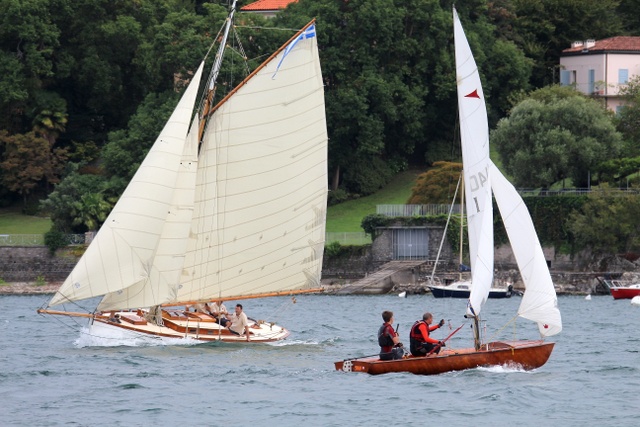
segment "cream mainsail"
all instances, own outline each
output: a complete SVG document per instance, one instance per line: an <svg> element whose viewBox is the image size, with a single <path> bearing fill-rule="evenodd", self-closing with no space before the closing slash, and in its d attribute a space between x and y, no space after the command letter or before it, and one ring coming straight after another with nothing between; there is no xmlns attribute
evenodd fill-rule
<svg viewBox="0 0 640 427"><path fill-rule="evenodd" d="M303 29L226 97L205 118L194 112L203 65L198 70L168 122L120 199L81 259L50 302L49 306L105 295L97 310L127 309L240 296L314 288L319 285L324 244L327 189L327 140L323 87L314 22ZM200 146L198 132L201 119L208 119Z"/></svg>
<svg viewBox="0 0 640 427"><path fill-rule="evenodd" d="M291 290L319 286L324 245L327 187L327 138L324 108L324 96L314 25L306 29L275 57L256 72L246 84L242 85L214 111L203 138L196 184L196 202L191 239L180 281L177 300L205 300L223 297Z"/></svg>

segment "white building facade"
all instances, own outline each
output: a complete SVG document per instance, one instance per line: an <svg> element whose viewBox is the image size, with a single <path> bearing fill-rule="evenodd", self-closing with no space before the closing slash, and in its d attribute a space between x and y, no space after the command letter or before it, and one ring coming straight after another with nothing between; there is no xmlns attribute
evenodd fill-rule
<svg viewBox="0 0 640 427"><path fill-rule="evenodd" d="M573 85L581 92L603 99L610 110L617 111L624 105L624 99L619 94L620 88L625 86L632 78L640 75L640 37L619 36L601 40L587 40L583 42L573 42L571 48L563 50L560 59L560 85Z"/></svg>

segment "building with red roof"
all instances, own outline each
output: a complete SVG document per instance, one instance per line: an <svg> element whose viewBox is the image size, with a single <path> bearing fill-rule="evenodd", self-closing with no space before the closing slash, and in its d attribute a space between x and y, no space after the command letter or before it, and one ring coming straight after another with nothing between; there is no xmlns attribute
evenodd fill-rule
<svg viewBox="0 0 640 427"><path fill-rule="evenodd" d="M244 6L240 8L240 12L245 12L256 13L261 14L266 17L273 17L281 10L286 8L289 4L297 2L297 0L258 0L254 2Z"/></svg>
<svg viewBox="0 0 640 427"><path fill-rule="evenodd" d="M584 93L604 99L608 108L616 111L624 105L624 100L619 94L620 88L627 84L630 79L640 75L640 37L624 36L620 36L599 40L590 40L573 42L571 47L562 51L560 59L560 85L575 85L577 89Z"/></svg>

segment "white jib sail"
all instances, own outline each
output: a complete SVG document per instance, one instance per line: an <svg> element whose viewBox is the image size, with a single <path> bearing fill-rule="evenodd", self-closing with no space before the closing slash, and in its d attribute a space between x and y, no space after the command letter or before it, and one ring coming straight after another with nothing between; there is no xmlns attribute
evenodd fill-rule
<svg viewBox="0 0 640 427"><path fill-rule="evenodd" d="M199 118L194 117L184 148L172 201L151 267L147 280L139 282L135 285L119 291L107 294L99 304L98 309L104 311L117 308L123 308L146 307L175 300L179 282L179 278L184 262L193 214L196 173L198 160L197 158Z"/></svg>
<svg viewBox="0 0 640 427"><path fill-rule="evenodd" d="M200 154L192 235L177 301L201 300L299 289L319 286L324 245L327 187L327 139L323 86L316 40L314 32L310 37L298 37L239 88L215 111L208 124Z"/></svg>
<svg viewBox="0 0 640 427"><path fill-rule="evenodd" d="M473 311L468 310L469 314L479 315L482 307L488 296L493 279L494 261L493 213L489 167L490 162L489 151L489 135L486 109L481 82L477 67L455 8L453 11L457 88L465 190L472 283L472 288L469 304Z"/></svg>
<svg viewBox="0 0 640 427"><path fill-rule="evenodd" d="M557 305L557 298L545 257L530 215L524 202L514 187L503 175L493 163L490 170L491 178L491 183L504 225L526 289L519 308L518 315L538 323L539 330L542 336L551 336L559 333L562 329L561 315Z"/></svg>
<svg viewBox="0 0 640 427"><path fill-rule="evenodd" d="M168 292L167 285L161 282L151 283L152 273L159 243L166 226L167 217L174 209L174 191L181 166L185 145L203 68L202 63L173 113L121 197L83 256L48 305L53 305L113 293L134 286L138 289L145 289L145 293L149 298L140 298L117 308L155 305L166 300Z"/></svg>

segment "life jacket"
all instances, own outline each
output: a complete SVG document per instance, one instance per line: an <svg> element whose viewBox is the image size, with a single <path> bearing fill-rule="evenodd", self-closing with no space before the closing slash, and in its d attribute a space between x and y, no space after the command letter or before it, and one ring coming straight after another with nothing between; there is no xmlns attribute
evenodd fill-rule
<svg viewBox="0 0 640 427"><path fill-rule="evenodd" d="M424 341L422 334L419 328L420 324L424 323L427 327L427 335L429 335L429 326L424 320L420 320L415 322L410 331L410 344L415 345L421 345Z"/></svg>
<svg viewBox="0 0 640 427"><path fill-rule="evenodd" d="M391 336L387 331L388 326L385 322L379 329L378 334L378 342L380 347L392 347L394 344L393 340Z"/></svg>

